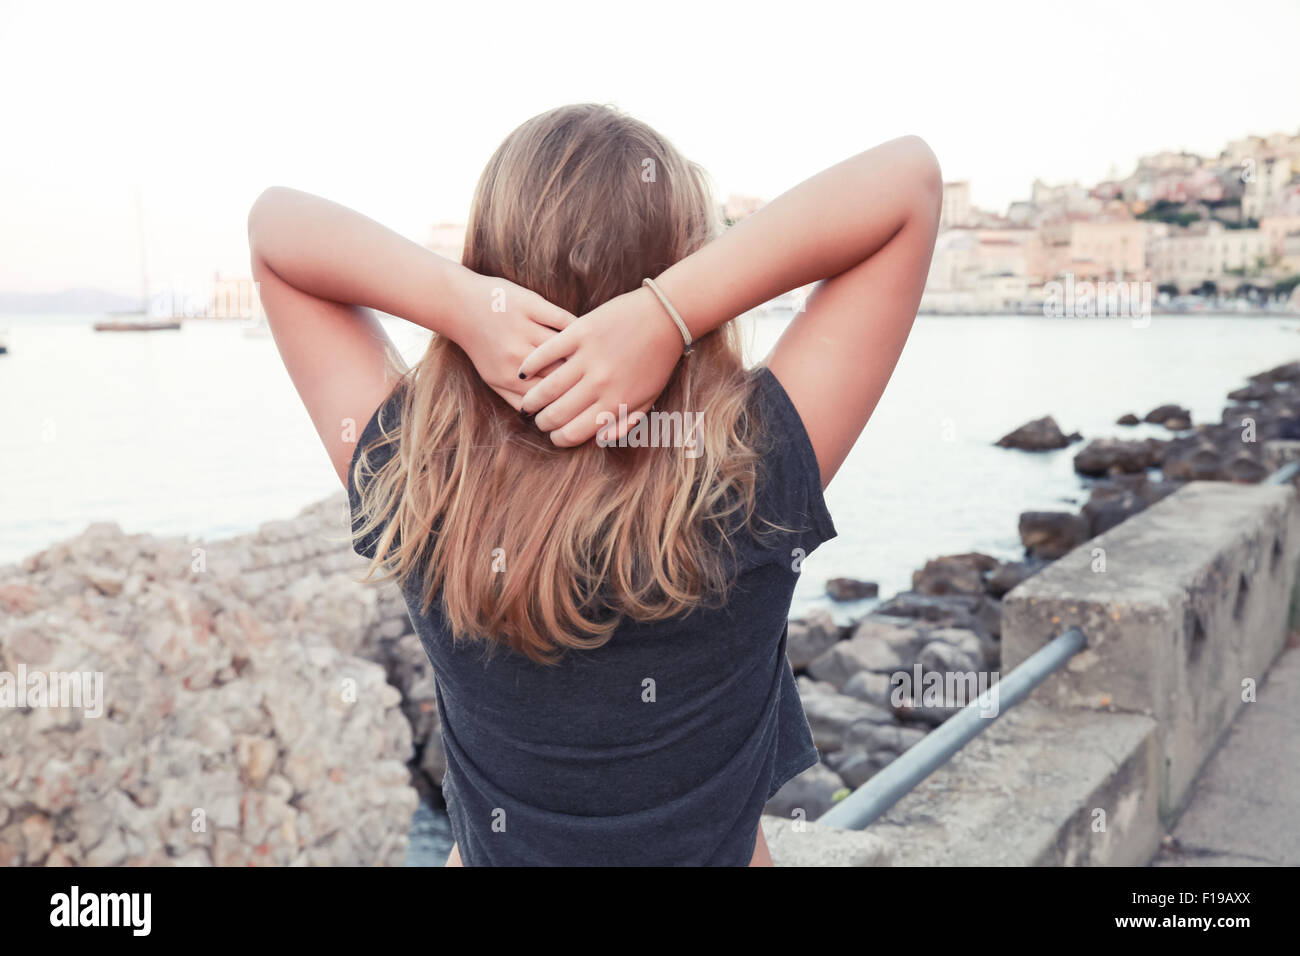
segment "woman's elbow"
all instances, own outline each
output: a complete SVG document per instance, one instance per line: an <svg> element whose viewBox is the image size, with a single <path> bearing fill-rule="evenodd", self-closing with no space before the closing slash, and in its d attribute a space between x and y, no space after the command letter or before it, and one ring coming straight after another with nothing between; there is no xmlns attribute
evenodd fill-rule
<svg viewBox="0 0 1300 956"><path fill-rule="evenodd" d="M288 190L281 186L271 186L262 191L250 207L247 219L247 232L251 256L256 263L263 256L268 223L273 220L282 198Z"/></svg>
<svg viewBox="0 0 1300 956"><path fill-rule="evenodd" d="M910 135L903 138L909 152L908 163L916 214L938 222L941 210L943 195L943 181L942 172L938 158L927 142L918 135Z"/></svg>

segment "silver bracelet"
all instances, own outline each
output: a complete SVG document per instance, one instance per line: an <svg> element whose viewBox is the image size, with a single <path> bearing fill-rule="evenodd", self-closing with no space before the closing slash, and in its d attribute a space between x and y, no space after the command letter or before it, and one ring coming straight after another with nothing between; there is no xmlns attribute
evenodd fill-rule
<svg viewBox="0 0 1300 956"><path fill-rule="evenodd" d="M693 350L692 338L689 330L677 311L657 285L652 278L643 278L643 286L649 287L662 304L679 330L684 340L683 354L690 354Z"/></svg>

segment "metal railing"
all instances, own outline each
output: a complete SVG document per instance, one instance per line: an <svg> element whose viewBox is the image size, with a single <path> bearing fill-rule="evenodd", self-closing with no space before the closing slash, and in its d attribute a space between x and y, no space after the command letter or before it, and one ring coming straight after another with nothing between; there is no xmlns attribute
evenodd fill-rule
<svg viewBox="0 0 1300 956"><path fill-rule="evenodd" d="M994 714L988 714L988 701L984 695L972 701L820 817L816 823L843 829L863 829L881 816L918 784L953 757L963 746L986 729L997 718L1028 696L1030 692L1087 645L1086 637L1078 627L1070 627L1027 659L995 685L998 706ZM1300 476L1300 459L1283 465L1262 482L1266 484L1288 484Z"/></svg>
<svg viewBox="0 0 1300 956"><path fill-rule="evenodd" d="M1086 646L1086 637L1079 627L1071 627L1024 661L989 690L997 695L997 710L990 715L985 694L971 702L873 776L862 786L834 806L817 820L818 824L846 829L862 829L874 821L1010 708L1022 700L1051 674Z"/></svg>

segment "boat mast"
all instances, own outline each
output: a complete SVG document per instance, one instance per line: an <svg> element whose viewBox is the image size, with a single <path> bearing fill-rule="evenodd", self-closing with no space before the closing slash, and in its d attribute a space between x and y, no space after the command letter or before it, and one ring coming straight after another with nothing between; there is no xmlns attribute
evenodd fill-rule
<svg viewBox="0 0 1300 956"><path fill-rule="evenodd" d="M146 254L146 248L142 194L138 184L135 189L135 195L141 286L141 314L148 315L150 311L149 305Z"/></svg>

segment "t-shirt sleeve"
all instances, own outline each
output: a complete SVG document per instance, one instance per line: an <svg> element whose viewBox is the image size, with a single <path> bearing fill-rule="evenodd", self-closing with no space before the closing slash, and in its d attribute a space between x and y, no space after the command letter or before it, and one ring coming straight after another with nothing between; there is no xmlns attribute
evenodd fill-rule
<svg viewBox="0 0 1300 956"><path fill-rule="evenodd" d="M821 485L820 471L810 439L797 410L780 382L770 370L765 367L758 370L755 398L763 426L764 449L759 464L755 505L755 557L759 560L793 562L810 554L822 543L836 537L837 533L825 502ZM772 529L768 522L791 530Z"/></svg>
<svg viewBox="0 0 1300 956"><path fill-rule="evenodd" d="M384 435L395 430L400 420L402 391L400 387L382 402L365 425L355 445L348 472L348 494L353 536L353 549L360 555L367 558L373 558L379 540L384 530L382 525L364 536L359 535L359 530L362 526L361 511L361 497L374 473L395 454L397 444L386 444L369 451L366 466L358 482L356 466L362 452Z"/></svg>

